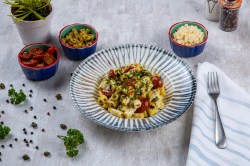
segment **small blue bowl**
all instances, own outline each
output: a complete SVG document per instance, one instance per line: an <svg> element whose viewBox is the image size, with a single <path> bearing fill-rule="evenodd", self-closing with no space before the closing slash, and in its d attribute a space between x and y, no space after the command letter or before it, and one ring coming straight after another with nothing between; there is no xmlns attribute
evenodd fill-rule
<svg viewBox="0 0 250 166"><path fill-rule="evenodd" d="M54 76L57 71L59 63L60 57L60 53L59 51L55 46L56 50L56 55L55 53L56 60L54 63L49 66L41 67L42 68L37 68L26 66L25 65L21 63L21 60L18 55L18 61L22 69L22 70L26 77L27 78L34 81L39 81L46 80ZM32 48L37 48L37 47L41 48L45 51L54 46L50 45L51 44L41 43L35 43L25 46L20 52L20 53L25 52Z"/></svg>
<svg viewBox="0 0 250 166"><path fill-rule="evenodd" d="M196 56L200 54L204 50L206 43L206 42L208 38L208 32L206 28L201 24L196 22L186 21L182 21L184 22L179 22L171 26L168 33L169 37L169 39L171 47L175 54L179 56L179 57L188 58ZM178 43L175 41L174 40L172 36L173 36L174 32L176 32L178 28L179 28L185 24L197 26L205 35L204 40L200 43L196 45L190 46L183 45Z"/></svg>
<svg viewBox="0 0 250 166"><path fill-rule="evenodd" d="M92 26L85 24L81 24L77 23L75 24L69 25L65 27L60 31L59 36L59 40L61 44L63 50L67 57L72 60L82 60L84 59L95 52L96 50L97 43L98 39L98 33ZM85 47L81 48L77 48L69 46L70 45L65 45L61 40L61 38L65 37L68 33L70 33L73 28L79 30L84 28L85 29L89 29L94 36L95 37L95 41L92 45Z"/></svg>

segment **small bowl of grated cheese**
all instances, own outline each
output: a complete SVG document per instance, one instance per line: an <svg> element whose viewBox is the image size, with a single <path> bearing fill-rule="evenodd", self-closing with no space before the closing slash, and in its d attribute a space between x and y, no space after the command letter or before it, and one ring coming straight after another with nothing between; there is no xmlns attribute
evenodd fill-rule
<svg viewBox="0 0 250 166"><path fill-rule="evenodd" d="M201 24L196 22L185 21L174 24L169 30L169 38L171 47L175 54L179 56L180 57L184 57L186 58L193 57L198 55L204 50L206 42L208 38L208 32L205 27Z"/></svg>

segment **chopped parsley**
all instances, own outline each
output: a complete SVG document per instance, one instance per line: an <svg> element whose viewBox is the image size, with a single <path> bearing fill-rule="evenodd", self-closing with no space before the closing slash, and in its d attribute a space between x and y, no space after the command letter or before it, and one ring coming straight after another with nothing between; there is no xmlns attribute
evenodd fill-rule
<svg viewBox="0 0 250 166"><path fill-rule="evenodd" d="M25 101L26 100L26 96L23 91L24 90L20 90L19 93L16 92L14 88L12 88L8 90L8 95L10 98L11 103L18 104L19 104Z"/></svg>
<svg viewBox="0 0 250 166"><path fill-rule="evenodd" d="M160 98L156 97L152 99L152 102L155 102L159 100L159 99Z"/></svg>

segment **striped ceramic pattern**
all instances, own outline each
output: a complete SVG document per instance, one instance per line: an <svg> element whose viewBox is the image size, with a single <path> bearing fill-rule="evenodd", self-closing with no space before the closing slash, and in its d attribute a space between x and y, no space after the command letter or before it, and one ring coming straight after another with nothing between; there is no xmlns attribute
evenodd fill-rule
<svg viewBox="0 0 250 166"><path fill-rule="evenodd" d="M75 71L70 82L70 91L72 99L79 110L86 116L98 124L112 129L124 131L137 131L153 129L173 121L184 113L192 104L196 91L196 82L191 70L186 63L174 55L158 47L139 44L128 44L126 45L116 46L98 51L83 61ZM98 93L97 88L101 80L102 76L112 68L122 67L127 64L133 64L138 63L144 66L148 70L154 73L159 73L164 83L168 95L164 99L165 107L157 114L155 116L143 119L124 119L114 116L104 109L97 103Z"/></svg>

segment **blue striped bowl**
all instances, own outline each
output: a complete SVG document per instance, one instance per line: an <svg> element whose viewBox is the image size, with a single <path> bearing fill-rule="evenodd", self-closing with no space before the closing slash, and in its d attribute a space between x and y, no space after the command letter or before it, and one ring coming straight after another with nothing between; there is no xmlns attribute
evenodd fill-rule
<svg viewBox="0 0 250 166"><path fill-rule="evenodd" d="M196 91L196 81L192 72L187 63L182 60L175 55L170 53L159 47L139 44L128 44L126 45L116 46L98 51L84 60L75 71L71 79L70 86L70 91L73 101L78 109L86 116L98 124L108 128L123 131L137 131L148 130L156 128L169 123L181 116L192 105ZM148 70L160 74L162 79L163 79L164 85L168 95L164 99L165 107L157 114L155 116L143 119L124 119L114 116L100 106L97 102L98 94L98 90L97 88L103 75L112 68L122 67L127 64L132 64L134 63L138 63L144 66Z"/></svg>

